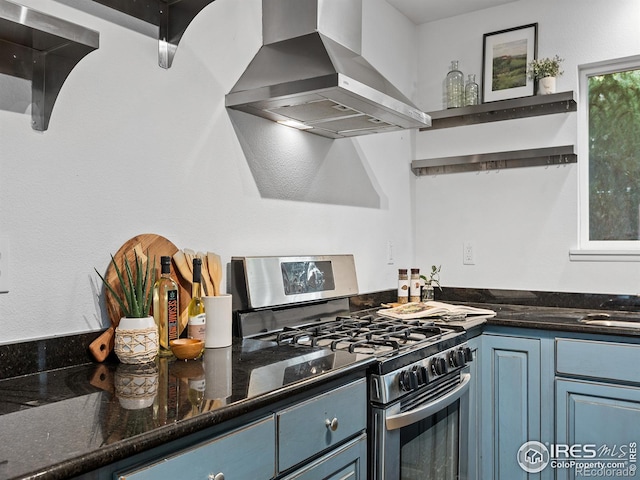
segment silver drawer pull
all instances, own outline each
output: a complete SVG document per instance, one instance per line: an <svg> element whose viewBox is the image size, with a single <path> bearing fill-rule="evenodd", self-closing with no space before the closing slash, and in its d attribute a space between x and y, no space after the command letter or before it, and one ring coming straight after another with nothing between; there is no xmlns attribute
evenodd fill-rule
<svg viewBox="0 0 640 480"><path fill-rule="evenodd" d="M208 476L208 480L224 480L224 478L225 478L223 473L220 473L216 474L209 474Z"/></svg>
<svg viewBox="0 0 640 480"><path fill-rule="evenodd" d="M326 426L332 431L336 431L338 428L339 424L338 419L334 417L332 420L326 419L325 422Z"/></svg>

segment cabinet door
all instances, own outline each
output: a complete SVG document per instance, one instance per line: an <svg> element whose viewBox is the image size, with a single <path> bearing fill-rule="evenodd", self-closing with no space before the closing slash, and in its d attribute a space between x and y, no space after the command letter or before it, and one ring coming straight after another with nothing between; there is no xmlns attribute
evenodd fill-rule
<svg viewBox="0 0 640 480"><path fill-rule="evenodd" d="M283 480L315 480L319 479L330 480L365 480L367 477L367 439L366 434L362 434L361 436L349 442L342 447L322 457L318 460L288 476Z"/></svg>
<svg viewBox="0 0 640 480"><path fill-rule="evenodd" d="M556 445L580 446L580 451L576 451L576 455L582 456L582 445L594 445L598 461L620 463L628 467L635 474L637 461L635 456L630 459L630 450L636 448L640 438L640 388L636 387L567 380L556 380L556 414L557 418ZM573 468L556 468L557 480L571 479L587 476ZM597 471L587 471L591 477L603 478ZM609 477L631 476L627 474L613 472ZM556 455L556 458L563 459L566 455ZM581 457L573 459L577 461L582 461ZM588 451L584 456L590 456Z"/></svg>
<svg viewBox="0 0 640 480"><path fill-rule="evenodd" d="M275 429L273 416L237 430L216 439L144 467L123 473L116 477L120 480L160 480L164 479L201 480L222 474L226 480L266 480L275 477Z"/></svg>
<svg viewBox="0 0 640 480"><path fill-rule="evenodd" d="M482 342L481 375L482 380L480 396L482 417L481 424L481 441L482 473L480 477L484 480L497 479L506 480L550 478L551 473L527 474L517 462L518 449L527 441L544 441L541 437L541 345L540 339L490 335L483 335Z"/></svg>

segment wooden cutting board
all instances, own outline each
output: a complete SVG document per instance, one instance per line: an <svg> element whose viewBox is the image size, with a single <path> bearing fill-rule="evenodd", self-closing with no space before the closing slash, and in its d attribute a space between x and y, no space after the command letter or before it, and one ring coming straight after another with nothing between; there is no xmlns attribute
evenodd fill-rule
<svg viewBox="0 0 640 480"><path fill-rule="evenodd" d="M171 241L157 234L140 234L130 239L121 246L114 256L115 261L119 268L124 274L124 261L126 257L132 266L135 259L135 252L147 256L149 261L153 262L155 255L156 273L156 278L160 277L160 256L172 256L179 250ZM180 281L175 264L172 259L171 272L171 277L175 280L179 287L180 324L182 329L187 325L188 306L191 294L185 287L185 283ZM118 326L120 319L123 315L121 307L111 293L103 286L104 295L108 316L114 329ZM98 361L103 361L113 348L113 332L104 332L101 340L103 345L93 345L90 349ZM108 267L104 276L106 280L118 293L122 293L116 272L110 257L108 257Z"/></svg>

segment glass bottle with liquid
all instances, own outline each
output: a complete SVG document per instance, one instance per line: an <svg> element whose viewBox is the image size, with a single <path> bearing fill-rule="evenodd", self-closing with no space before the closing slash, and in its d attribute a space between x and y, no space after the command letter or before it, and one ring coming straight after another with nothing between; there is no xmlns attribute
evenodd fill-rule
<svg viewBox="0 0 640 480"><path fill-rule="evenodd" d="M161 275L154 284L153 291L153 315L158 328L159 336L159 355L166 356L172 355L169 344L170 340L177 339L179 334L179 289L177 284L171 277L171 257L167 256L161 256Z"/></svg>
<svg viewBox="0 0 640 480"><path fill-rule="evenodd" d="M205 341L205 332L206 322L204 304L202 297L201 275L202 261L200 258L193 258L193 265L192 297L188 307L188 337Z"/></svg>
<svg viewBox="0 0 640 480"><path fill-rule="evenodd" d="M455 108L462 107L464 103L464 77L462 72L458 68L458 61L454 59L451 63L450 70L446 77L446 96L447 108Z"/></svg>

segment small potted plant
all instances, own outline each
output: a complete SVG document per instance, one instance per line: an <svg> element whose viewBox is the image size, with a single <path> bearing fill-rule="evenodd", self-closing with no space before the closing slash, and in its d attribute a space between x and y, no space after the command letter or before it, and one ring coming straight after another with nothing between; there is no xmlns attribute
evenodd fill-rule
<svg viewBox="0 0 640 480"><path fill-rule="evenodd" d="M528 73L530 78L538 82L538 94L541 95L555 93L556 89L556 78L563 74L560 65L563 59L556 55L552 58L534 59L528 64Z"/></svg>
<svg viewBox="0 0 640 480"><path fill-rule="evenodd" d="M441 269L441 265L437 266L433 265L432 264L431 271L428 278L424 275L420 275L420 278L424 281L424 285L422 291L422 301L424 302L434 300L434 284L442 291L439 281L440 277L439 276Z"/></svg>
<svg viewBox="0 0 640 480"><path fill-rule="evenodd" d="M111 255L111 260L117 276L120 293L95 269L106 287L122 309L123 315L115 331L114 351L122 363L131 364L139 364L154 361L158 353L158 329L153 317L149 315L153 294L153 286L155 282L155 262L145 262L134 250L134 261L133 268L126 256L124 258L124 272L119 268L115 258Z"/></svg>

